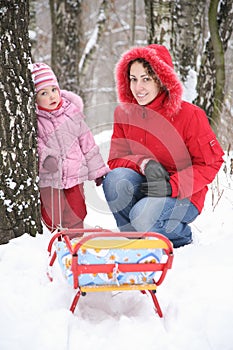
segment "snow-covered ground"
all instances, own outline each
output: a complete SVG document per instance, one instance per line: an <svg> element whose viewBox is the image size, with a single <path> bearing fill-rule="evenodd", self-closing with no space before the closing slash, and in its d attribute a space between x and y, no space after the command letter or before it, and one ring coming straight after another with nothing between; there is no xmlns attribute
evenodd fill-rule
<svg viewBox="0 0 233 350"><path fill-rule="evenodd" d="M164 314L162 319L155 314L151 298L137 291L116 293L91 293L80 299L74 314L68 310L75 292L62 277L60 268L56 262L54 268L55 279L51 284L46 275L48 261L47 248L51 235L48 230L34 238L26 234L16 239L11 240L9 244L0 246L0 350L75 350L79 349L92 350L130 350L154 349L163 350L233 350L232 322L233 318L233 233L232 229L233 201L233 181L229 174L229 157L227 157L227 175L222 169L208 192L204 211L192 226L194 234L194 244L174 250L174 262L163 283L158 289L157 296ZM86 193L88 208L86 226L99 226L110 229L116 230L115 222L105 203L102 188L96 188L92 181L86 184Z"/></svg>

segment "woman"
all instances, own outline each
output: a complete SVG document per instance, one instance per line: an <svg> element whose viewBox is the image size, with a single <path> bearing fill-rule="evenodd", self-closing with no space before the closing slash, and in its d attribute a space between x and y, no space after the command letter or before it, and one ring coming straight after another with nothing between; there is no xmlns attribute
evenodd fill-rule
<svg viewBox="0 0 233 350"><path fill-rule="evenodd" d="M161 45L153 44L146 47L136 47L123 54L116 68L117 92L121 104L116 109L114 115L114 126L108 163L111 171L106 177L103 184L104 192L109 206L115 218L118 228L122 231L149 231L158 232L168 237L173 243L174 247L179 247L192 242L192 233L189 225L202 211L206 194L208 189L207 185L213 181L223 162L223 152L210 126L204 111L198 107L182 100L182 85L174 71L171 57L167 49Z"/></svg>

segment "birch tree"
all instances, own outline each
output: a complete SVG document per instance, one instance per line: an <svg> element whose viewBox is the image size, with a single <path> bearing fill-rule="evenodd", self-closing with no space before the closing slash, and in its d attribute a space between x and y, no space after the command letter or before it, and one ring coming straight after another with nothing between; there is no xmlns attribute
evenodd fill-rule
<svg viewBox="0 0 233 350"><path fill-rule="evenodd" d="M179 74L182 81L186 81L190 69L196 69L197 65L197 57L200 55L202 47L205 10L206 1L204 0L188 2L184 0L175 1L167 0L155 0L153 1L145 0L145 9L147 21L148 43L156 43L164 45L170 50L176 70Z"/></svg>
<svg viewBox="0 0 233 350"><path fill-rule="evenodd" d="M233 26L233 0L198 0L187 3L185 0L173 1L167 0L151 1L145 0L145 8L147 20L148 41L166 45L171 51L174 61L177 72L178 71L182 81L186 82L190 69L194 69L197 74L197 96L194 102L206 111L210 121L216 132L220 117L224 100L225 76L225 54L227 47L229 38L231 37ZM206 17L206 5L208 15Z"/></svg>
<svg viewBox="0 0 233 350"><path fill-rule="evenodd" d="M202 55L197 87L198 95L195 102L203 108L205 109L212 125L216 132L218 132L218 127L220 120L221 113L224 101L225 91L225 54L233 29L233 0L224 0L220 1L216 0L211 0L208 13L209 29L210 34L205 44Z"/></svg>
<svg viewBox="0 0 233 350"><path fill-rule="evenodd" d="M31 77L31 73L28 67L30 60L30 52L28 32L29 10L29 5L28 0L13 0L9 1L1 1L0 4L0 80L0 181L1 185L0 192L0 243L6 243L11 239L26 233L34 236L38 233L42 233L40 217L40 209L37 182L37 165L36 124L33 91L33 85Z"/></svg>
<svg viewBox="0 0 233 350"><path fill-rule="evenodd" d="M145 4L146 22L147 26L147 30L148 44L155 43L159 44L164 45L171 51L171 43L172 31L173 21L172 21L174 1L170 0L144 0Z"/></svg>
<svg viewBox="0 0 233 350"><path fill-rule="evenodd" d="M181 0L173 2L172 14L173 22L173 30L171 38L171 48L173 53L175 65L180 77L183 82L187 80L190 70L194 70L197 71L198 67L198 58L201 54L205 36L206 17L205 19L207 0L201 0L189 2L185 0Z"/></svg>

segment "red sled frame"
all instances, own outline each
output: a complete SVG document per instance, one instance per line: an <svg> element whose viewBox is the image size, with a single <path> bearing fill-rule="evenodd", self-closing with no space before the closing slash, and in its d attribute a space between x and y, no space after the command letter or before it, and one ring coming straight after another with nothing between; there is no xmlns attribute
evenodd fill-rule
<svg viewBox="0 0 233 350"><path fill-rule="evenodd" d="M115 233L111 231L97 228L94 229L65 229L53 235L48 246L48 250L50 257L49 267L52 267L57 256L56 250L52 251L53 245L56 240L60 241L64 241L72 257L71 268L73 276L73 287L77 291L70 307L70 311L74 313L76 307L80 297L85 295L90 292L138 290L145 294L147 290L152 298L156 311L160 317L164 317L157 298L155 294L158 286L163 282L168 270L171 269L173 261L173 247L171 242L164 236L158 233L152 232L119 232ZM116 241L118 250L120 241L124 245L120 245L124 250L125 240L119 241L120 237L129 239L127 242L127 249L162 249L163 253L166 257L165 262L147 263L128 263L108 264L78 264L78 254L80 249L88 248L101 249L107 249L116 248ZM79 286L79 276L82 274L91 274L104 273L109 274L114 272L117 268L121 273L132 272L160 272L159 277L152 283L139 284L105 285L91 285ZM72 238L81 237L76 245L72 246ZM48 271L48 276L51 281L54 279ZM110 238L114 240L104 240L104 238ZM147 239L145 238L156 238L154 239ZM84 236L82 235L90 233Z"/></svg>

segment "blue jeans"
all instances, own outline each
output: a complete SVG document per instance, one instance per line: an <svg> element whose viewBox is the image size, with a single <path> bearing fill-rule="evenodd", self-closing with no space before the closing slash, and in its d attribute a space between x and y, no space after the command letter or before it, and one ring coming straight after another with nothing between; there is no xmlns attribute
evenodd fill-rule
<svg viewBox="0 0 233 350"><path fill-rule="evenodd" d="M196 207L187 199L180 200L176 198L166 197L145 197L140 191L140 184L146 181L146 178L129 168L117 168L108 173L103 183L103 188L109 207L113 214L120 231L155 232L161 233L171 240L175 248L188 244L192 242L192 233L189 224L197 217L199 213Z"/></svg>

